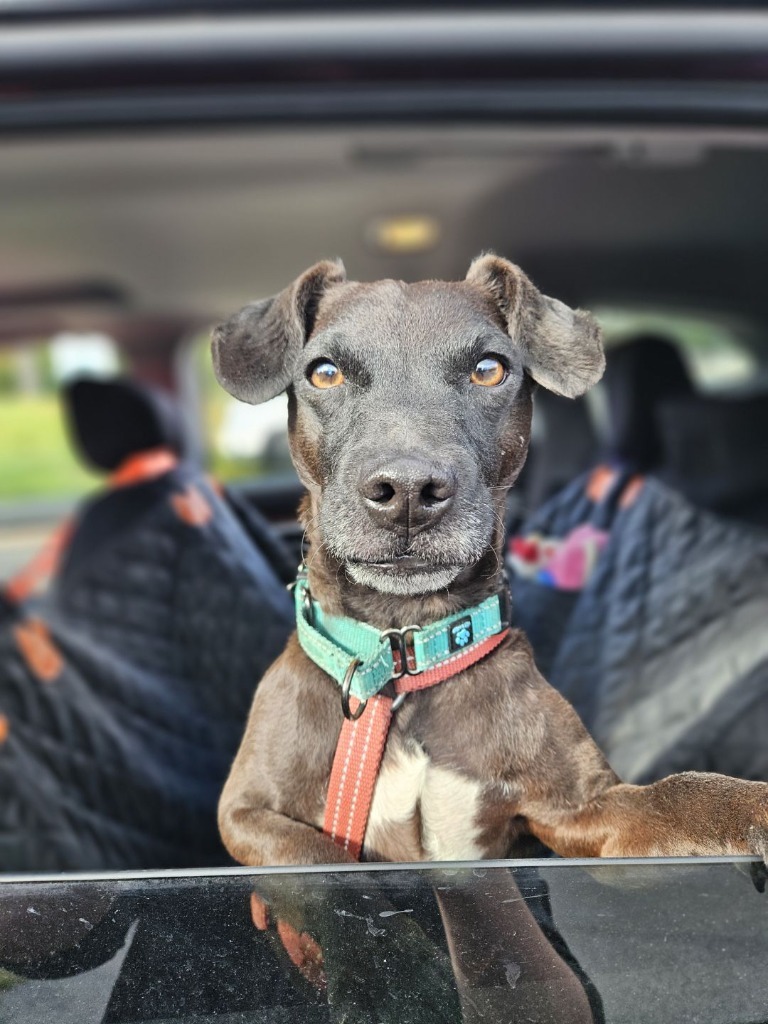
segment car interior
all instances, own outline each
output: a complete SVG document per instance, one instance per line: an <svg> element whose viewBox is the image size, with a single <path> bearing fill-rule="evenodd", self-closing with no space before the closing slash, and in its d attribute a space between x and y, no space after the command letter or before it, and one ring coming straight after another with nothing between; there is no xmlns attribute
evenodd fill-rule
<svg viewBox="0 0 768 1024"><path fill-rule="evenodd" d="M286 982L286 944L273 943L243 989L254 931L241 874L201 892L188 874L155 890L136 873L231 869L216 830L215 809L255 687L293 628L289 586L306 552L296 510L303 491L289 460L285 398L257 407L240 406L215 384L207 345L212 327L249 301L275 294L317 259L341 257L351 280L462 280L474 256L489 249L518 263L545 294L596 314L604 330L608 366L602 382L581 400L536 392L530 456L507 504L507 564L516 623L529 634L539 668L571 702L626 781L645 784L673 771L708 770L768 782L768 673L768 347L768 133L748 126L509 120L368 123L234 124L7 133L0 163L0 593L0 872L29 879L23 910L45 905L47 872L135 874L82 889L66 940L42 954L0 945L0 1020L37 1024L30 1002L90 971L101 994L77 1021L271 1020L327 1020L326 993L315 977ZM591 953L592 927L578 900L606 907L607 918L647 915L648 930L687 893L664 875L650 896L642 867L576 882L541 860L571 950L562 956L585 981L595 1020L662 1020L647 985L674 986L657 948L631 979L621 965L636 953L618 932ZM762 981L737 1008L711 968L700 994L710 1021L757 1021L768 994ZM223 957L209 979L172 996L183 942L149 1004L137 994L185 926L192 973ZM384 879L395 913L411 914L431 879L417 871ZM690 926L738 935L739 875L734 892ZM271 991L268 1013L244 1017L258 988ZM692 896L715 885L703 866L688 877ZM135 982L114 983L131 942ZM350 875L339 891L356 907L364 884ZM759 952L761 926L749 909L744 934ZM237 955L224 967L224 924ZM0 905L9 929L18 911L11 899ZM434 909L423 912L426 932L439 926ZM537 882L514 876L538 900ZM152 903L155 924L135 920Z"/></svg>

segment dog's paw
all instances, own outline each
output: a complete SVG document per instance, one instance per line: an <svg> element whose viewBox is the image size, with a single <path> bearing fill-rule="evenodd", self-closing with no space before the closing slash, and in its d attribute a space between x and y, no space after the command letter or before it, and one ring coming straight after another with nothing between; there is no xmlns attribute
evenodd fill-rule
<svg viewBox="0 0 768 1024"><path fill-rule="evenodd" d="M761 858L766 865L768 865L768 808L766 814L766 822L763 824L756 823L751 825L748 832L747 840L750 853Z"/></svg>

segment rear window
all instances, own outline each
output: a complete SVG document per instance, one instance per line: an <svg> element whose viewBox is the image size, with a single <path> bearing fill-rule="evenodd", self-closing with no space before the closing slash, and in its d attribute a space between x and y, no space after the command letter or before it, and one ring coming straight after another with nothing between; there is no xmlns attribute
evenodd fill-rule
<svg viewBox="0 0 768 1024"><path fill-rule="evenodd" d="M79 375L110 376L119 371L120 362L115 344L105 335L63 333L38 345L22 344L0 349L0 512L9 505L40 499L64 499L77 497L93 486L98 478L79 463L68 438L57 393L59 388L71 378Z"/></svg>
<svg viewBox="0 0 768 1024"><path fill-rule="evenodd" d="M617 346L642 335L653 335L664 338L675 344L686 363L697 390L710 393L735 389L747 384L758 372L758 362L734 329L720 320L665 312L648 312L608 307L594 307L593 311L603 327L606 347Z"/></svg>
<svg viewBox="0 0 768 1024"><path fill-rule="evenodd" d="M100 478L79 461L69 438L57 390L72 377L80 375L111 376L121 368L118 352L112 340L102 335L66 333L36 344L25 343L0 348L0 581L7 579L37 553L57 525L67 518L77 500L98 485Z"/></svg>
<svg viewBox="0 0 768 1024"><path fill-rule="evenodd" d="M287 396L283 394L261 405L248 405L233 398L219 384L213 372L210 351L210 339L208 335L196 341L193 349L194 377L201 406L201 419L208 466L214 477L223 483L284 474L292 471L287 436Z"/></svg>

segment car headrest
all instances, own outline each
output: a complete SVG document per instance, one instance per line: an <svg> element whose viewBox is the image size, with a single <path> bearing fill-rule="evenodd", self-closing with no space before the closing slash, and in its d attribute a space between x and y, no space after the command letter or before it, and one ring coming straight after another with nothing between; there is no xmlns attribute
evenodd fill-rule
<svg viewBox="0 0 768 1024"><path fill-rule="evenodd" d="M679 490L692 502L717 510L727 510L737 507L740 502L768 490L768 462L766 455L768 436L768 395L757 395L744 399L715 397L678 399L662 403L656 411L658 428L665 452L663 479Z"/></svg>
<svg viewBox="0 0 768 1024"><path fill-rule="evenodd" d="M675 345L663 337L649 334L639 336L617 348L608 350L606 370L603 380L606 388L609 418L609 429L607 441L608 456L621 462L638 471L646 472L657 467L662 460L663 448L655 413L659 404L665 401L692 395L694 390L690 375Z"/></svg>
<svg viewBox="0 0 768 1024"><path fill-rule="evenodd" d="M598 441L585 398L568 399L543 389L537 389L534 398L534 421L531 450L525 483L525 500L528 507L537 508L555 493L593 465L598 453Z"/></svg>
<svg viewBox="0 0 768 1024"><path fill-rule="evenodd" d="M123 378L104 380L82 378L69 382L62 390L62 399L72 441L82 458L98 469L111 473L132 454L164 446L181 456L184 448L184 425L179 407L171 396L157 389Z"/></svg>

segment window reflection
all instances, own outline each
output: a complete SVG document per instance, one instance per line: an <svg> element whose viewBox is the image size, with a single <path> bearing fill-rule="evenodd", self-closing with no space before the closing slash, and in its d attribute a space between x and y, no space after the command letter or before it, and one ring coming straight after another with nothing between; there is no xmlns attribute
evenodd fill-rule
<svg viewBox="0 0 768 1024"><path fill-rule="evenodd" d="M374 1020L384 1022L566 1021L651 1022L704 1019L709 1023L768 1020L766 897L752 885L748 864L703 860L680 863L662 862L575 864L558 861L475 866L248 873L236 870L212 875L166 876L69 881L8 882L0 886L0 1021L35 1024L41 1021L118 1024L137 1021L170 1022Z"/></svg>

